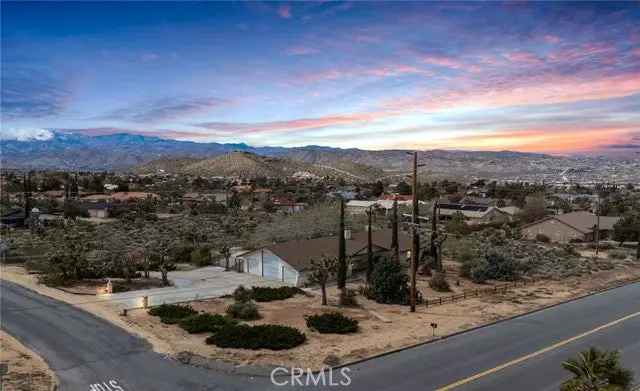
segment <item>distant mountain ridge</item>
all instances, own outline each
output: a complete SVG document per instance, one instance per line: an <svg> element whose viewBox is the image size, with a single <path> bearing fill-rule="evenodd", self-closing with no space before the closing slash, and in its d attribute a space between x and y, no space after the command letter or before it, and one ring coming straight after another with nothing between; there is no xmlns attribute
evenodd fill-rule
<svg viewBox="0 0 640 391"><path fill-rule="evenodd" d="M0 140L2 151L1 161L3 167L21 169L100 170L125 171L152 161L165 158L211 158L236 151L249 152L257 155L286 158L312 164L327 165L340 169L340 165L348 164L360 164L386 170L404 170L408 168L410 159L405 150L387 150L375 151L352 148L344 149L320 146L291 147L253 147L243 143L232 144L212 143L202 143L164 139L157 137L122 133L94 136L54 131L52 137L46 140L37 139L24 141L10 140ZM505 151L501 152L479 152L433 150L419 153L423 159L489 159L554 158L546 155Z"/></svg>
<svg viewBox="0 0 640 391"><path fill-rule="evenodd" d="M225 172L233 176L270 174L276 176L288 176L300 171L320 176L330 176L359 181L386 179L393 181L404 179L411 168L412 159L407 150L366 150L354 148L345 149L322 146L288 147L255 147L245 144L201 143L163 139L158 137L122 133L97 136L91 136L69 132L52 132L50 139L14 140L0 140L0 161L2 168L83 171L156 172L163 169L173 172L223 176ZM507 151L485 151L428 150L418 152L421 164L419 176L421 181L443 179L474 181L481 178L533 182L615 181L619 183L640 183L640 159L614 160L603 157L567 157ZM251 153L252 161L236 156L226 161L214 159L234 152Z"/></svg>

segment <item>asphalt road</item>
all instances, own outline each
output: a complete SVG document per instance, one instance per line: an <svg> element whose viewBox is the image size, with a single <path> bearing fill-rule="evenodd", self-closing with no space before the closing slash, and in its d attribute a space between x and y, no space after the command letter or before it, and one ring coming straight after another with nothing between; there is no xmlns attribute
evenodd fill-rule
<svg viewBox="0 0 640 391"><path fill-rule="evenodd" d="M333 387L354 390L434 390L439 389L508 391L555 390L567 376L559 364L568 357L591 346L620 350L625 365L640 374L640 284L634 284L592 296L491 326L475 330L436 342L364 362L349 368L350 385ZM253 390L292 388L286 378L280 378L283 387L273 386L268 378L249 378L244 376L224 374L182 365L153 352L145 342L106 322L76 308L39 295L22 287L1 281L1 327L41 355L57 373L61 381L61 390L92 390L91 385L113 382L124 390L148 391L165 390ZM333 374L335 384L346 379L338 373ZM103 391L121 391L114 386L109 389L102 386Z"/></svg>

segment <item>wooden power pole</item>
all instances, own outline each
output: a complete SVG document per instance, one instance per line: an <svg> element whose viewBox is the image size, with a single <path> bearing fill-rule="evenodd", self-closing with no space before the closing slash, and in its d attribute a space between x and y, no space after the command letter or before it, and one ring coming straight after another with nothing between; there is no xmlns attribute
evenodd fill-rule
<svg viewBox="0 0 640 391"><path fill-rule="evenodd" d="M393 253L394 261L398 263L400 259L399 256L398 229L398 205L397 200L394 200L393 206L392 227L392 237L391 246Z"/></svg>
<svg viewBox="0 0 640 391"><path fill-rule="evenodd" d="M597 216L595 235L595 240L596 244L595 249L595 254L597 258L599 251L600 227L600 193L598 193L596 211L596 218Z"/></svg>
<svg viewBox="0 0 640 391"><path fill-rule="evenodd" d="M415 313L416 307L416 277L418 257L419 247L418 219L419 213L418 204L417 189L418 181L417 183L418 153L414 151L413 156L413 166L412 189L412 238L413 242L411 255L410 270L410 282L411 286L410 291L410 311Z"/></svg>

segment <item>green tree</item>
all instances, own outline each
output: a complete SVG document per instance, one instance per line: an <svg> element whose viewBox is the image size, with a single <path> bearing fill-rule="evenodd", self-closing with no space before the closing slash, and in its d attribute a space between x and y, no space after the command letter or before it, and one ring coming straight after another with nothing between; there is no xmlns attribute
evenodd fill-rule
<svg viewBox="0 0 640 391"><path fill-rule="evenodd" d="M573 378L561 384L560 391L625 391L630 390L633 382L633 371L621 367L619 351L602 351L593 347L588 350L581 352L577 357L569 359L562 363L562 367L573 374Z"/></svg>
<svg viewBox="0 0 640 391"><path fill-rule="evenodd" d="M372 299L379 303L386 304L406 304L409 302L410 292L408 284L409 276L399 263L395 262L390 259L385 257L377 261L372 274L371 283L369 287L370 291L370 295Z"/></svg>
<svg viewBox="0 0 640 391"><path fill-rule="evenodd" d="M533 222L541 219L546 216L546 205L543 193L533 196L531 196L527 199L521 215L522 221L526 223Z"/></svg>

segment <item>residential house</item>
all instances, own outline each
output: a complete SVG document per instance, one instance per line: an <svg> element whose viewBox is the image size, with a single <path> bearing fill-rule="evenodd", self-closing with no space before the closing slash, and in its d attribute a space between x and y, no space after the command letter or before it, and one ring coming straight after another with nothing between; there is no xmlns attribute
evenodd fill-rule
<svg viewBox="0 0 640 391"><path fill-rule="evenodd" d="M554 242L563 243L568 243L574 241L590 242L595 240L598 223L598 218L595 214L585 211L579 211L564 214L549 216L541 220L526 225L521 228L522 236L533 241L539 235L544 235ZM599 239L605 239L611 237L614 226L620 218L618 217L600 216L599 221Z"/></svg>
<svg viewBox="0 0 640 391"><path fill-rule="evenodd" d="M273 244L239 255L235 259L239 269L245 272L261 276L268 279L279 280L285 283L297 286L301 286L306 283L311 266L311 260L320 259L323 255L334 257L338 256L339 241L337 236L312 239L296 240ZM346 254L352 261L352 272L362 271L366 264L367 250L367 232L350 234L350 231L345 231L346 243ZM388 254L391 250L391 240L392 234L390 229L372 232L373 251L375 255ZM411 236L401 232L399 236L399 251L405 256L411 248Z"/></svg>
<svg viewBox="0 0 640 391"><path fill-rule="evenodd" d="M440 203L439 206L438 212L441 219L452 219L456 214L460 214L471 224L483 224L499 222L506 222L510 221L509 215L498 208L492 206L482 205L474 205L458 203Z"/></svg>

